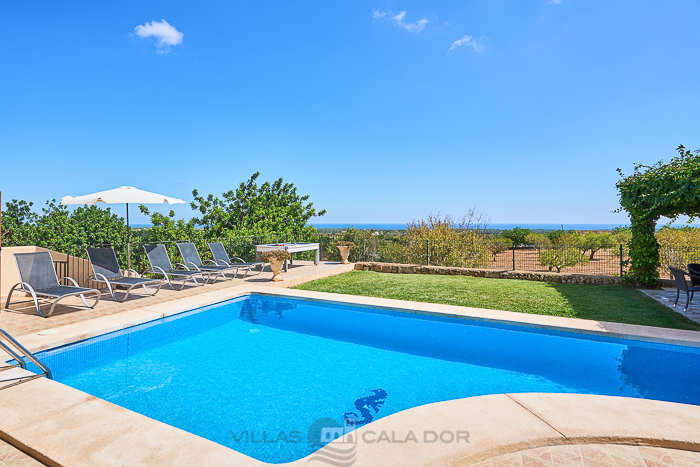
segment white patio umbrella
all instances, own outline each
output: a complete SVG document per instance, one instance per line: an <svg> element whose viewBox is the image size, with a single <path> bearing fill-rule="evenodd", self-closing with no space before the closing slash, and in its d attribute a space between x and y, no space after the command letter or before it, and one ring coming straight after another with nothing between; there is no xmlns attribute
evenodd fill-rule
<svg viewBox="0 0 700 467"><path fill-rule="evenodd" d="M124 186L121 187L88 195L76 196L66 196L62 198L61 205L94 205L100 202L107 204L126 204L127 240L127 267L130 268L130 241L129 208L129 203L146 204L181 204L186 203L183 200L138 189L134 187Z"/></svg>

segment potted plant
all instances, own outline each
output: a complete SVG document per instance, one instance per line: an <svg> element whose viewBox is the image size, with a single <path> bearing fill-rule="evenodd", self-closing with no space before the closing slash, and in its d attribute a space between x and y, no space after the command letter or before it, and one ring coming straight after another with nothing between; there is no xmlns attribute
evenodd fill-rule
<svg viewBox="0 0 700 467"><path fill-rule="evenodd" d="M270 263L270 267L273 273L272 281L283 281L282 277L279 276L284 261L291 259L291 254L285 250L271 250L262 252L261 256L263 261Z"/></svg>
<svg viewBox="0 0 700 467"><path fill-rule="evenodd" d="M350 250L356 246L353 242L347 241L338 241L336 245L340 252L342 260L341 263L344 264L349 264L348 258Z"/></svg>

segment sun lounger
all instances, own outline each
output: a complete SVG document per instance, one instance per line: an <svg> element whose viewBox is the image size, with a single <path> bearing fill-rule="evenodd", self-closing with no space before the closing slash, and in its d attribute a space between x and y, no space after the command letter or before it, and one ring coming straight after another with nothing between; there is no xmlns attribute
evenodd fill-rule
<svg viewBox="0 0 700 467"><path fill-rule="evenodd" d="M232 258L237 262L232 261L229 257L225 249L223 244L219 242L207 243L214 258L215 264L222 266L235 267L246 270L244 277L250 272L252 274L258 274L262 271L265 264L264 262L245 262L242 258L236 257ZM259 269L255 272L252 270L255 266Z"/></svg>
<svg viewBox="0 0 700 467"><path fill-rule="evenodd" d="M160 289L163 284L163 280L159 279L150 279L141 277L135 270L131 269L127 270L136 276L134 277L124 276L121 269L115 253L112 248L88 248L87 253L94 273L84 282L91 281L102 283L106 285L111 295L116 301L121 302L126 300L133 288L141 286L148 295L155 295ZM118 299L115 293L117 288L126 289L125 293L122 299ZM150 292L147 287L148 285L157 286L155 292Z"/></svg>
<svg viewBox="0 0 700 467"><path fill-rule="evenodd" d="M79 287L77 282L68 276L60 279L70 281L73 285L61 285L56 273L51 255L48 251L32 253L15 253L14 256L19 272L21 282L13 286L9 292L5 308L9 307L13 292L18 289L31 295L38 313L44 317L48 317L52 314L57 303L63 298L73 296L79 296L84 305L89 308L94 308L100 300L101 291L94 289ZM44 315L37 300L41 297L53 300L48 313ZM95 301L91 307L84 298L87 294L96 296Z"/></svg>
<svg viewBox="0 0 700 467"><path fill-rule="evenodd" d="M187 243L178 243L177 245L184 262L183 265L188 270L191 268L198 271L209 271L217 273L216 277L220 276L226 279L233 279L236 275L238 271L238 267L232 266L216 265L216 263L207 265L203 264L202 260L194 243L189 242ZM232 277L226 277L227 272L232 274Z"/></svg>
<svg viewBox="0 0 700 467"><path fill-rule="evenodd" d="M145 272L156 274L163 275L171 288L175 289L171 281L171 277L183 279L182 285L176 290L182 290L185 286L189 278L197 285L205 285L209 280L211 276L211 272L174 269L165 248L163 244L150 244L144 246L152 270ZM197 280L198 277L205 281L200 284Z"/></svg>

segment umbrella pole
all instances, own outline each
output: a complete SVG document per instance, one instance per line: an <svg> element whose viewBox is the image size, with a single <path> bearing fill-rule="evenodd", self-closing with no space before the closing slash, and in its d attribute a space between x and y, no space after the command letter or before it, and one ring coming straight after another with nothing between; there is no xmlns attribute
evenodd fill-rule
<svg viewBox="0 0 700 467"><path fill-rule="evenodd" d="M129 213L129 205L130 204L126 203L126 210L127 232L127 269L131 269L130 262L131 257L130 252L130 234Z"/></svg>

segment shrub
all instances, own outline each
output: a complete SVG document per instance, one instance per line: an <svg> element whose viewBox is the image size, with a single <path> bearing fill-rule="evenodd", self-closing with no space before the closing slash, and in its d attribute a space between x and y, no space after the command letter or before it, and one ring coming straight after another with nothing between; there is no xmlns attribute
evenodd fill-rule
<svg viewBox="0 0 700 467"><path fill-rule="evenodd" d="M688 263L695 263L700 261L700 229L690 227L676 228L664 227L656 233L656 238L660 246L659 250L660 264L666 273L669 266L686 269Z"/></svg>
<svg viewBox="0 0 700 467"><path fill-rule="evenodd" d="M351 241L338 241L336 244L336 246L342 246L347 247L350 249L356 248L356 244Z"/></svg>
<svg viewBox="0 0 700 467"><path fill-rule="evenodd" d="M449 215L443 216L439 213L435 215L429 215L426 220L415 221L408 224L405 239L405 245L399 262L418 264L426 264L426 247L428 240L430 247L430 265L465 267L484 267L488 262L489 257L488 238L484 235L487 224L487 220L484 215L472 209L460 219L456 219Z"/></svg>

